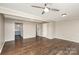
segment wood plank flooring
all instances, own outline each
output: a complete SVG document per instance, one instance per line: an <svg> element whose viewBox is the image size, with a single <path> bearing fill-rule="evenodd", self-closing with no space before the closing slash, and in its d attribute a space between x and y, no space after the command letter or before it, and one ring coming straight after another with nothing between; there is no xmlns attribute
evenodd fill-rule
<svg viewBox="0 0 79 59"><path fill-rule="evenodd" d="M38 38L32 38L21 40L18 39L14 41L6 42L3 48L1 55L79 55L79 43L76 43L64 40L59 39L55 39L57 38L50 40L52 39L49 39L41 37L36 37Z"/></svg>

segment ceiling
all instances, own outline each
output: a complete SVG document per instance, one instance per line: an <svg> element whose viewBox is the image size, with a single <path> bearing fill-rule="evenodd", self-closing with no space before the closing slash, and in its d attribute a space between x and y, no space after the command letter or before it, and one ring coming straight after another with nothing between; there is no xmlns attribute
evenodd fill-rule
<svg viewBox="0 0 79 59"><path fill-rule="evenodd" d="M33 5L38 6L42 6L43 8L44 4L45 3L0 3L0 6L3 7L9 8L12 9L26 13L27 13L37 16L41 17L45 19L46 19L47 22L48 20L51 21L57 21L67 19L72 19L77 17L78 19L79 15L79 3L48 3L48 5L47 6L51 8L56 8L60 10L61 11L56 12L58 11L51 11L48 13L42 14L44 15L41 14L43 10L43 9L36 8L30 7ZM68 15L64 17L61 16L61 14L65 13Z"/></svg>

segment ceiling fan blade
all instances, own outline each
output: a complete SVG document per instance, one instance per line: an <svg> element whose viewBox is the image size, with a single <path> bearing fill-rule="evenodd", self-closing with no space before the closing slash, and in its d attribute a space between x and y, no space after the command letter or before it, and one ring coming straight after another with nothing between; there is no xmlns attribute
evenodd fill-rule
<svg viewBox="0 0 79 59"><path fill-rule="evenodd" d="M40 8L44 9L44 7L36 6L31 6L36 8Z"/></svg>
<svg viewBox="0 0 79 59"><path fill-rule="evenodd" d="M46 13L44 12L43 10L42 14Z"/></svg>
<svg viewBox="0 0 79 59"><path fill-rule="evenodd" d="M59 11L59 9L51 8L48 7L49 10L55 11Z"/></svg>
<svg viewBox="0 0 79 59"><path fill-rule="evenodd" d="M45 5L46 6L47 6L46 2Z"/></svg>
<svg viewBox="0 0 79 59"><path fill-rule="evenodd" d="M59 11L59 9L50 9L54 11Z"/></svg>

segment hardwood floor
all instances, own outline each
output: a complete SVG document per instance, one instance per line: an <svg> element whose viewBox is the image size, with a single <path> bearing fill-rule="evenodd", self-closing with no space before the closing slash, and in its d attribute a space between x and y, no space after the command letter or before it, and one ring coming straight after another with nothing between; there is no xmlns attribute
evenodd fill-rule
<svg viewBox="0 0 79 59"><path fill-rule="evenodd" d="M59 39L55 39L57 38L51 40L46 38L41 37L37 37L37 39L35 38L33 38L21 40L18 39L15 41L6 42L3 48L1 55L79 55L79 43L76 43L64 40Z"/></svg>

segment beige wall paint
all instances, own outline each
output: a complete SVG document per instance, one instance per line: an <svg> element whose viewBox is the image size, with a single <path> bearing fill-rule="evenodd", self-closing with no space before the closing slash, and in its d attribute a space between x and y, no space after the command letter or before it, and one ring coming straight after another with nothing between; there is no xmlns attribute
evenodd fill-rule
<svg viewBox="0 0 79 59"><path fill-rule="evenodd" d="M6 19L5 22L5 40L8 41L15 40L15 35L14 37L15 33L15 22L23 23L23 37L24 39L27 38L35 37L36 35L36 23L32 22L19 21L12 19Z"/></svg>
<svg viewBox="0 0 79 59"><path fill-rule="evenodd" d="M0 16L0 53L2 49L5 42L4 37L4 17L1 13Z"/></svg>
<svg viewBox="0 0 79 59"><path fill-rule="evenodd" d="M79 43L79 19L72 19L68 20L64 20L56 22L56 29L55 38L58 38L67 40L77 42Z"/></svg>

